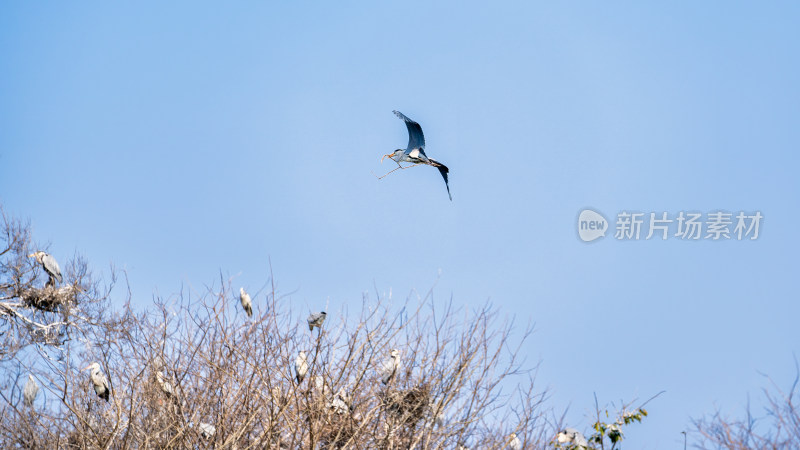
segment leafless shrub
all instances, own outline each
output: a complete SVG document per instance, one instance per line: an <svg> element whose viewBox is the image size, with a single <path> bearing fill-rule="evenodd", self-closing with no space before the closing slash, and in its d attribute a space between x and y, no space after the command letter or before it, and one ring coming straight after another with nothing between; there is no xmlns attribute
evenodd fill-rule
<svg viewBox="0 0 800 450"><path fill-rule="evenodd" d="M726 416L718 411L711 415L692 421L699 441L695 446L702 449L747 449L758 448L781 449L797 449L800 442L800 412L795 401L798 391L798 382L800 382L800 371L795 360L795 378L788 391L782 390L773 380L768 378L769 386L763 389L765 403L764 412L760 415L752 413L749 400L745 409L744 416L739 418Z"/></svg>

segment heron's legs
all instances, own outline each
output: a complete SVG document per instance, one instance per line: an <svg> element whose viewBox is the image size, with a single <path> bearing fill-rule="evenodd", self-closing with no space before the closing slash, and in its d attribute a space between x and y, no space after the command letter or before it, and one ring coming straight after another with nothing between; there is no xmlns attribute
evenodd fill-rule
<svg viewBox="0 0 800 450"><path fill-rule="evenodd" d="M394 161L398 164L398 168L396 168L379 177L375 175L377 179L382 179L397 170L404 169L402 170L414 167L424 163L416 163L412 165L407 167L403 167L403 166L398 163L400 162Z"/></svg>

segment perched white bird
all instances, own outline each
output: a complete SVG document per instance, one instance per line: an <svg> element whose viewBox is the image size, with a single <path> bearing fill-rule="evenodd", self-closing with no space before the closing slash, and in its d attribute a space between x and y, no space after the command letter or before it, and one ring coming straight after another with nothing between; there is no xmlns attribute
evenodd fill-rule
<svg viewBox="0 0 800 450"><path fill-rule="evenodd" d="M522 450L522 443L519 438L515 433L511 433L509 436L508 448L512 450Z"/></svg>
<svg viewBox="0 0 800 450"><path fill-rule="evenodd" d="M393 349L390 354L390 358L383 362L381 369L381 380L384 385L388 384L394 377L400 365L400 351L396 349Z"/></svg>
<svg viewBox="0 0 800 450"><path fill-rule="evenodd" d="M334 410L335 413L339 415L348 413L350 411L349 400L348 396L344 388L341 388L334 397L332 401L330 402L329 407Z"/></svg>
<svg viewBox="0 0 800 450"><path fill-rule="evenodd" d="M174 397L176 396L175 391L173 386L166 378L160 370L156 374L156 380L159 385L161 389L167 396Z"/></svg>
<svg viewBox="0 0 800 450"><path fill-rule="evenodd" d="M570 444L575 446L579 446L588 447L588 443L585 437L581 432L574 428L566 428L560 431L559 432L556 437L557 442L561 444Z"/></svg>
<svg viewBox="0 0 800 450"><path fill-rule="evenodd" d="M39 387L37 382L31 374L29 374L28 380L25 385L23 391L23 396L24 404L28 407L33 407L33 403L37 396L39 391Z"/></svg>
<svg viewBox="0 0 800 450"><path fill-rule="evenodd" d="M326 395L326 387L324 379L322 376L317 375L313 377L313 379L315 391L322 395Z"/></svg>
<svg viewBox="0 0 800 450"><path fill-rule="evenodd" d="M53 256L43 251L37 251L27 256L35 258L37 262L41 264L46 273L50 276L46 286L50 287L55 285L55 281L62 282L62 276L60 268L57 262Z"/></svg>
<svg viewBox="0 0 800 450"><path fill-rule="evenodd" d="M90 379L94 386L95 391L100 398L102 398L108 402L109 398L110 390L108 381L105 375L102 373L100 363L94 362L82 370L90 370Z"/></svg>
<svg viewBox="0 0 800 450"><path fill-rule="evenodd" d="M325 311L320 311L322 312L314 313L310 314L307 319L309 330L313 331L314 326L321 329L322 325L325 320L327 315Z"/></svg>
<svg viewBox="0 0 800 450"><path fill-rule="evenodd" d="M249 317L252 317L252 303L250 295L245 291L243 287L240 287L240 299L242 306Z"/></svg>
<svg viewBox="0 0 800 450"><path fill-rule="evenodd" d="M307 373L309 368L307 360L307 356L304 351L300 351L295 361L295 367L296 377L298 384L302 382L303 379Z"/></svg>
<svg viewBox="0 0 800 450"><path fill-rule="evenodd" d="M209 439L214 436L216 430L214 426L210 424L204 422L200 422L198 426L200 433L201 437L206 438L204 439Z"/></svg>

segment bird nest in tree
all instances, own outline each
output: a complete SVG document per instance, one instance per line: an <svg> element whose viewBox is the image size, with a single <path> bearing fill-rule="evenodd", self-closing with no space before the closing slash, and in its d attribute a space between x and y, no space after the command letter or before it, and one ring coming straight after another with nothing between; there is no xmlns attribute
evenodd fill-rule
<svg viewBox="0 0 800 450"><path fill-rule="evenodd" d="M49 287L45 287L41 289L33 288L26 289L21 292L19 297L26 306L37 309L49 312L56 312L60 306L75 302L76 298L77 289L70 285L59 288Z"/></svg>
<svg viewBox="0 0 800 450"><path fill-rule="evenodd" d="M418 385L407 390L393 389L387 389L384 394L382 399L382 403L385 409L393 414L406 424L411 425L416 423L422 420L428 407L430 400L430 388L426 385Z"/></svg>
<svg viewBox="0 0 800 450"><path fill-rule="evenodd" d="M357 425L350 415L334 415L333 420L324 427L320 444L320 449L334 449L345 448L348 444L353 445L353 438L357 430Z"/></svg>

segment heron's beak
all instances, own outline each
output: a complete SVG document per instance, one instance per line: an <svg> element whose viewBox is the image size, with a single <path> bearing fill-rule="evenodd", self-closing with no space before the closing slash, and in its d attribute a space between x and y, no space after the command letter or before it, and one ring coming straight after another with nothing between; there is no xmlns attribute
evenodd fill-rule
<svg viewBox="0 0 800 450"><path fill-rule="evenodd" d="M392 154L385 154L381 159L381 164L385 158L390 157L391 159Z"/></svg>
<svg viewBox="0 0 800 450"><path fill-rule="evenodd" d="M27 255L29 258L31 258L35 257L35 254L31 254Z"/></svg>
<svg viewBox="0 0 800 450"><path fill-rule="evenodd" d="M85 371L91 368L92 367L91 363L90 365L82 369L81 371Z"/></svg>

